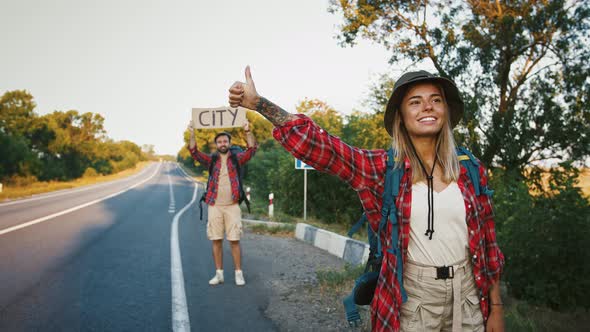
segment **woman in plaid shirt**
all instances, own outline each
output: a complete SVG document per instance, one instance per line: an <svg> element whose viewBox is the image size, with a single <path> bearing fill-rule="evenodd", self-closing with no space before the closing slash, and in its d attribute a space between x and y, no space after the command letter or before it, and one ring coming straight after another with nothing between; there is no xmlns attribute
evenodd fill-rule
<svg viewBox="0 0 590 332"><path fill-rule="evenodd" d="M384 254L379 278L371 306L373 331L504 331L503 307L499 284L504 258L496 242L490 191L476 195L474 187L487 188L487 176L484 166L479 165L480 184L472 183L466 169L459 163L452 131L462 117L463 103L454 82L423 71L405 73L396 83L385 112L384 125L393 140L392 146L397 153L397 167L404 167L404 172L396 201L399 236L397 240L403 262L398 263L395 255L391 251L391 222L381 234ZM241 106L256 110L274 124L273 135L291 154L317 169L337 176L351 186L358 194L372 228L376 231L380 222L387 157L386 150L368 150L352 147L326 132L306 116L287 112L257 93L248 67L246 67L246 82L235 82L229 90L229 102L232 107ZM396 278L397 270L403 267L403 281Z"/></svg>

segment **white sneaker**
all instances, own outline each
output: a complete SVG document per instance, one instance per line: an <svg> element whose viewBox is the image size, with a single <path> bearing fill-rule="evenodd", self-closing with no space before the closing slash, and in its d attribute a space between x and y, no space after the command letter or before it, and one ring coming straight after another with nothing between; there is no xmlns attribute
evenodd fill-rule
<svg viewBox="0 0 590 332"><path fill-rule="evenodd" d="M242 270L236 270L235 273L235 282L237 286L241 286L245 285L245 279L244 279Z"/></svg>
<svg viewBox="0 0 590 332"><path fill-rule="evenodd" d="M224 283L224 279L223 270L216 270L216 274L215 275L209 282L210 285L216 285Z"/></svg>

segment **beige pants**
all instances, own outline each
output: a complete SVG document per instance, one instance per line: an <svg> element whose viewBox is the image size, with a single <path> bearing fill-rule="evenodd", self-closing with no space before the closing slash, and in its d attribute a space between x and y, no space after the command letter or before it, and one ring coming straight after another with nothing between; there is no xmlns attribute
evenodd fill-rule
<svg viewBox="0 0 590 332"><path fill-rule="evenodd" d="M239 241L242 234L241 210L238 204L219 206L218 205L208 206L208 212L207 235L209 240L222 240L225 232L228 241Z"/></svg>
<svg viewBox="0 0 590 332"><path fill-rule="evenodd" d="M484 332L483 318L479 303L479 299L470 262L466 261L457 265L455 269L455 278L461 278L460 280L448 279L442 279L436 280L436 268L417 264L408 260L404 266L404 287L408 296L408 301L401 306L401 331L407 332L412 331L453 331L453 307L460 308L461 312L459 319L460 323L456 324L455 331L470 331ZM460 302L453 303L454 297L453 280L457 286L460 282ZM459 294L457 289L454 294Z"/></svg>

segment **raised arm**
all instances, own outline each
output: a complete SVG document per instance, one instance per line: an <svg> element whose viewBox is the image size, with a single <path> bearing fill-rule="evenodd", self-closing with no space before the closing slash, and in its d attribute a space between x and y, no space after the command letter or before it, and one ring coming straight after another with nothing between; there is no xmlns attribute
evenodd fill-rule
<svg viewBox="0 0 590 332"><path fill-rule="evenodd" d="M211 160L211 156L202 152L197 149L196 144L194 129L191 121L189 124L188 128L189 134L189 144L188 148L190 153L191 153L192 158L201 164L205 167L209 167L209 165Z"/></svg>
<svg viewBox="0 0 590 332"><path fill-rule="evenodd" d="M249 122L246 122L243 127L246 135L246 139L248 148L252 148L257 146L257 142L256 139L251 131Z"/></svg>
<svg viewBox="0 0 590 332"><path fill-rule="evenodd" d="M242 106L250 109L255 110L266 118L275 126L280 126L289 121L295 119L295 115L288 112L271 102L257 93L251 74L250 68L248 65L245 72L246 78L246 82L236 82L229 88L229 100L230 106L235 107Z"/></svg>
<svg viewBox="0 0 590 332"><path fill-rule="evenodd" d="M255 138L250 129L249 124L250 123L246 122L243 127L246 134L247 148L247 150L243 152L238 153L237 157L240 165L243 165L249 161L254 155L258 147L257 142Z"/></svg>
<svg viewBox="0 0 590 332"><path fill-rule="evenodd" d="M287 112L267 99L259 95L253 82L249 66L245 71L246 82L235 82L229 90L229 102L232 107L242 106L247 108L254 109L272 122L275 127L273 134L274 138L281 143L283 147L295 157L302 160L317 170L337 176L356 190L372 186L382 180L386 163L386 154L384 150L366 150L353 147L345 143L339 138L331 135L318 126L309 118L300 114L296 115Z"/></svg>

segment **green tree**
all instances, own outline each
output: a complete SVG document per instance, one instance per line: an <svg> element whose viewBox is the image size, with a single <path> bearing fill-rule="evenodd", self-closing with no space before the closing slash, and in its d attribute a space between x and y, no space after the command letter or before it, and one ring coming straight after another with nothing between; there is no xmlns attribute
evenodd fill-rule
<svg viewBox="0 0 590 332"><path fill-rule="evenodd" d="M28 143L24 137L10 135L1 130L0 131L0 154L2 158L0 161L0 181L14 175L27 175L31 164L35 164L35 157L29 149Z"/></svg>
<svg viewBox="0 0 590 332"><path fill-rule="evenodd" d="M4 133L15 136L22 136L27 137L32 122L36 114L34 112L36 105L31 94L24 90L7 91L0 99L0 127Z"/></svg>
<svg viewBox="0 0 590 332"><path fill-rule="evenodd" d="M153 144L145 144L141 146L141 151L142 149L143 154L145 154L146 158L150 160L155 160L156 158L156 156L154 146Z"/></svg>
<svg viewBox="0 0 590 332"><path fill-rule="evenodd" d="M0 154L3 158L0 162L0 179L16 176L24 176L31 175L39 167L38 158L34 149L31 149L31 142L37 132L34 128L34 123L36 115L34 112L36 105L31 94L24 90L17 90L4 93L0 99Z"/></svg>
<svg viewBox="0 0 590 332"><path fill-rule="evenodd" d="M346 142L357 147L367 149L388 149L391 145L391 140L383 125L383 114L377 113L355 112L348 116L347 117L347 123L343 130L343 137Z"/></svg>
<svg viewBox="0 0 590 332"><path fill-rule="evenodd" d="M582 160L590 154L590 125L589 99L590 94L589 65L590 51L588 44L590 10L587 1L519 1L515 2L465 1L405 1L331 0L330 11L342 15L343 22L339 36L342 45L354 45L357 38L361 37L380 43L392 51L391 64L400 64L408 60L414 63L429 63L440 75L454 79L461 89L466 105L462 138L481 158L486 164L521 169L534 162L554 158L565 160Z"/></svg>
<svg viewBox="0 0 590 332"><path fill-rule="evenodd" d="M308 214L329 223L339 223L348 224L358 219L361 213L361 207L356 193L346 184L336 177L316 171L308 171L308 190L307 194L308 208ZM346 142L350 144L343 135L347 131L344 117L327 103L317 99L305 99L296 106L297 112L308 115L322 128L334 136L338 136ZM287 197L283 206L279 204L286 212L296 215L301 215L303 207L303 171L294 170L294 159L291 157L283 169L281 189Z"/></svg>
<svg viewBox="0 0 590 332"><path fill-rule="evenodd" d="M305 99L296 106L296 111L310 117L317 124L332 135L340 137L342 136L343 122L342 116L333 108L325 102L317 99Z"/></svg>
<svg viewBox="0 0 590 332"><path fill-rule="evenodd" d="M32 95L24 90L7 91L0 99L0 153L3 157L0 163L0 179L13 179L18 182L19 177L26 178L28 183L37 178L41 180L67 180L77 178L85 174L108 174L134 166L138 161L146 160L146 156L137 145L129 141L113 142L107 138L104 128L104 119L100 114L90 113L80 113L74 110L65 112L57 111L39 117L34 110L36 106Z"/></svg>
<svg viewBox="0 0 590 332"><path fill-rule="evenodd" d="M100 114L86 113L81 114L74 110L71 110L66 112L58 111L45 115L40 120L46 121L47 125L54 134L52 139L48 143L44 154L42 158L47 169L42 177L44 179L58 178L64 180L77 178L81 176L88 167L92 167L92 163L103 153L99 147L101 142L105 137L105 131L103 125L104 119Z"/></svg>

